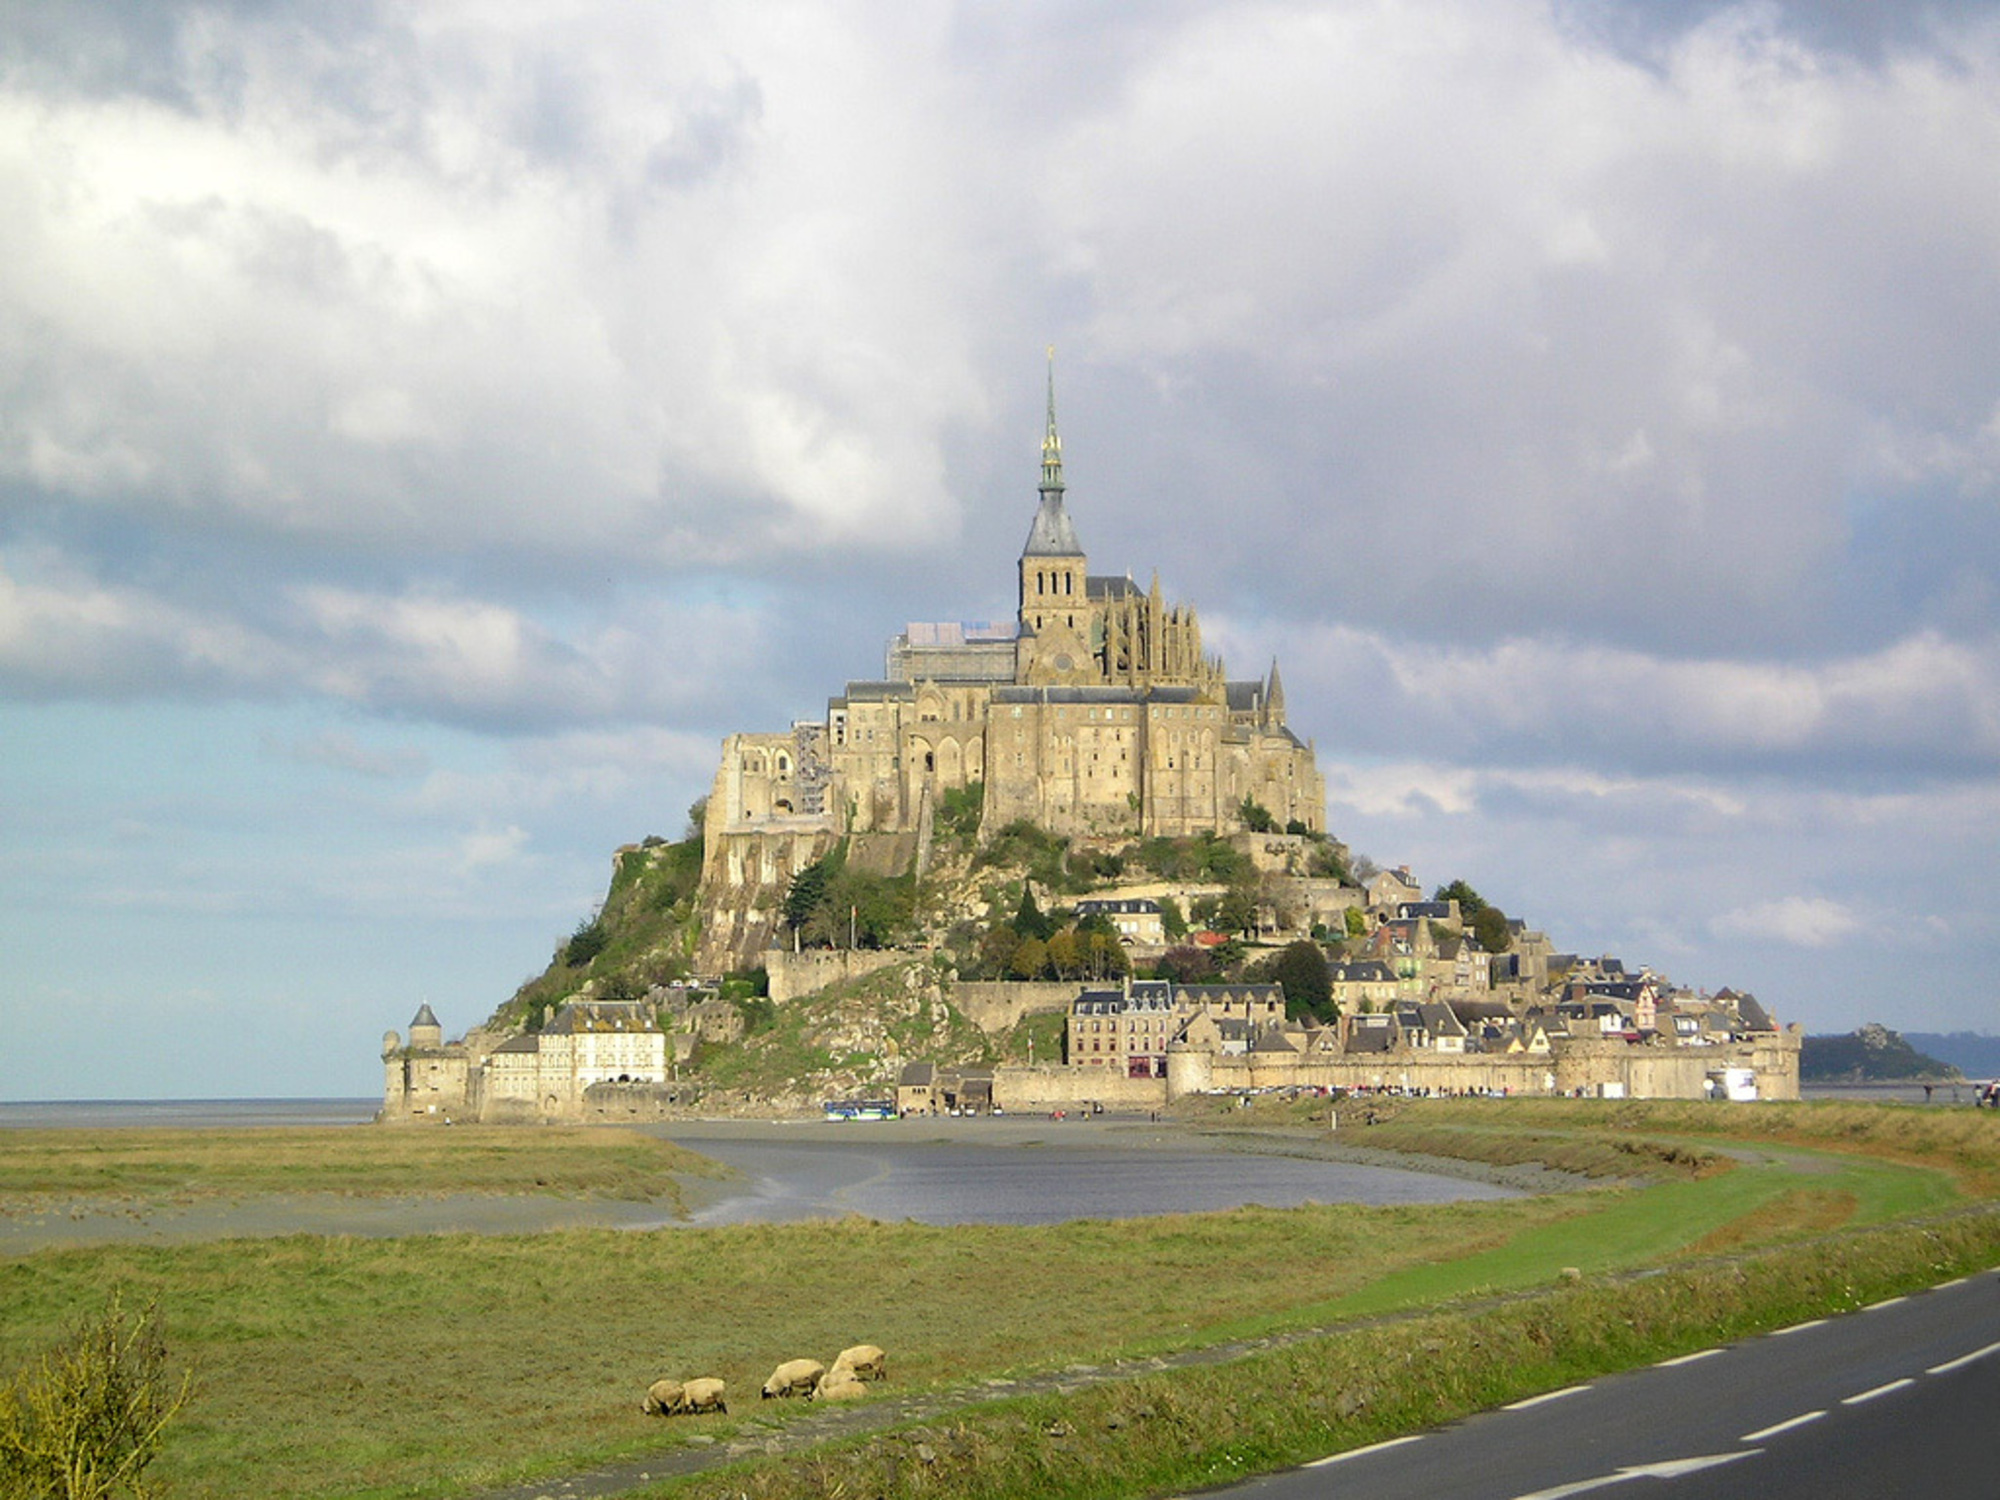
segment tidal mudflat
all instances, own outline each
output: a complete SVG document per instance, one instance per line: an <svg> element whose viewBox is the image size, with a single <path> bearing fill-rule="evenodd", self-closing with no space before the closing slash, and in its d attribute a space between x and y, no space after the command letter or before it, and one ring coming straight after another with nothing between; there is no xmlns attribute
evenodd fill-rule
<svg viewBox="0 0 2000 1500"><path fill-rule="evenodd" d="M1410 1161L1364 1163L1336 1142L1203 1134L1174 1124L1115 1118L1058 1121L986 1118L864 1122L705 1122L659 1127L674 1143L735 1168L736 1175L692 1188L687 1222L703 1225L853 1216L939 1225L996 1224L1031 1225L1219 1210L1244 1206L1291 1207L1307 1203L1418 1204L1508 1197L1522 1190L1483 1173L1414 1171Z"/></svg>
<svg viewBox="0 0 2000 1500"><path fill-rule="evenodd" d="M854 1216L937 1225L1040 1224L1303 1203L1421 1204L1507 1197L1522 1189L1458 1163L1459 1176L1411 1170L1407 1158L1360 1163L1334 1142L1204 1134L1175 1124L1126 1119L1066 1120L948 1119L884 1122L703 1120L641 1129L639 1133L706 1159L704 1170L676 1172L666 1193L654 1179L643 1193L611 1181L571 1181L563 1161L544 1173L493 1174L465 1188L448 1181L453 1146L479 1157L497 1140L541 1149L556 1142L546 1131L504 1132L476 1142L473 1130L349 1130L336 1144L348 1163L340 1184L318 1192L303 1178L297 1190L218 1170L224 1158L258 1154L259 1132L111 1132L124 1157L171 1156L173 1172L141 1159L111 1191L72 1175L48 1191L0 1196L0 1256L58 1246L185 1243L303 1233L376 1237L454 1233L515 1234L582 1228L651 1229ZM393 1171L371 1186L364 1167L372 1141L396 1159L417 1143L440 1152L437 1184L409 1192ZM8 1138L17 1153L38 1139L77 1150L86 1132L23 1133ZM296 1155L305 1137L273 1131L263 1149ZM584 1130L581 1139L608 1142L625 1132ZM134 1141L160 1143L158 1152L140 1152Z"/></svg>

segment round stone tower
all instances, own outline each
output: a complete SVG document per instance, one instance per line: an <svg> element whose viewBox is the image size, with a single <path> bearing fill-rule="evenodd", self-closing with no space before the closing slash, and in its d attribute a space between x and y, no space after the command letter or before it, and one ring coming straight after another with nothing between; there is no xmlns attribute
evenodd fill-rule
<svg viewBox="0 0 2000 1500"><path fill-rule="evenodd" d="M442 1029L430 1006L425 1001L413 1018L409 1028L409 1047L414 1050L439 1048L443 1043Z"/></svg>

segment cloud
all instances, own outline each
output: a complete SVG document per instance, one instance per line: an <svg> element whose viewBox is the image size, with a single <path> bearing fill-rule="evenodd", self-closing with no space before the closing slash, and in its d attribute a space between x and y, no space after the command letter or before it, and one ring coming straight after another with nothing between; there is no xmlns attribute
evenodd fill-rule
<svg viewBox="0 0 2000 1500"><path fill-rule="evenodd" d="M1260 621L1253 627L1226 616L1206 619L1207 636L1235 661L1260 659L1269 647L1285 646L1283 671L1292 700L1337 705L1326 728L1339 750L1438 756L1499 766L1594 766L1608 774L1623 770L1779 773L1831 780L1850 775L1983 778L2000 769L2000 635L1961 641L1928 629L1866 653L1815 660L1676 658L1557 636L1507 638L1476 649L1427 644L1381 628Z"/></svg>
<svg viewBox="0 0 2000 1500"><path fill-rule="evenodd" d="M374 748L364 745L350 735L334 731L326 731L289 741L266 740L271 753L304 763L348 772L372 779L401 779L420 775L428 768L429 758L423 751L413 747Z"/></svg>
<svg viewBox="0 0 2000 1500"><path fill-rule="evenodd" d="M1841 903L1821 897L1788 896L1777 900L1728 911L1716 917L1711 925L1716 933L1772 940L1804 948L1823 948L1839 943L1864 930L1866 923L1860 915Z"/></svg>
<svg viewBox="0 0 2000 1500"><path fill-rule="evenodd" d="M343 538L369 548L458 547L470 527L501 548L575 557L620 552L676 565L864 541L902 551L951 527L939 425L977 415L983 405L966 359L969 259L941 263L973 225L923 208L952 190L950 101L895 86L926 28L858 28L806 11L780 29L682 10L667 24L452 19L424 8L403 21L365 21L337 45L291 14L181 19L177 35L138 88L73 91L17 69L0 96L0 185L15 210L0 233L0 316L24 334L0 353L0 477L116 512L195 515L217 526Z"/></svg>
<svg viewBox="0 0 2000 1500"><path fill-rule="evenodd" d="M0 546L0 679L19 692L47 698L280 698L303 693L369 710L510 732L573 724L703 714L768 693L767 627L762 603L644 598L621 600L618 617L547 624L516 603L427 588L390 593L322 583L239 588L234 597L213 595L184 600L134 584L98 580L31 554L10 571L8 551ZM295 756L377 775L394 768L361 754L353 743L324 740L289 747ZM16 576L39 568L49 576Z"/></svg>
<svg viewBox="0 0 2000 1500"><path fill-rule="evenodd" d="M500 829L481 829L467 835L461 840L461 864L466 871L474 871L488 866L512 863L522 858L531 838L526 830L512 824Z"/></svg>

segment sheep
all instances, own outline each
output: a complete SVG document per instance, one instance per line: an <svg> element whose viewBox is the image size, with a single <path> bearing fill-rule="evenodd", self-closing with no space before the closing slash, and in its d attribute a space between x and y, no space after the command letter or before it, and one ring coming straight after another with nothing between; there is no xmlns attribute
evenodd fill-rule
<svg viewBox="0 0 2000 1500"><path fill-rule="evenodd" d="M886 1377L886 1355L880 1347L868 1343L843 1349L837 1356L832 1367L835 1372L844 1370L860 1381L878 1380Z"/></svg>
<svg viewBox="0 0 2000 1500"><path fill-rule="evenodd" d="M644 1414L668 1416L714 1411L726 1413L725 1382L714 1378L700 1378L684 1382L663 1378L652 1383L642 1404Z"/></svg>
<svg viewBox="0 0 2000 1500"><path fill-rule="evenodd" d="M825 1372L825 1366L814 1359L793 1359L780 1364L762 1386L762 1398L768 1399L810 1395Z"/></svg>
<svg viewBox="0 0 2000 1500"><path fill-rule="evenodd" d="M812 1399L818 1401L833 1401L859 1398L867 1395L867 1387L850 1372L837 1366L820 1379L812 1394Z"/></svg>
<svg viewBox="0 0 2000 1500"><path fill-rule="evenodd" d="M705 1378L687 1381L683 1389L682 1402L678 1410L692 1414L712 1411L726 1414L725 1382L718 1378Z"/></svg>

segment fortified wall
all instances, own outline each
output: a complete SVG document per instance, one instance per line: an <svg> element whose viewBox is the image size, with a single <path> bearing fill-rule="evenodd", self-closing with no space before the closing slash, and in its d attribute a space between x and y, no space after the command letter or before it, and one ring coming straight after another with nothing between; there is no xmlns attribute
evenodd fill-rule
<svg viewBox="0 0 2000 1500"><path fill-rule="evenodd" d="M1512 1096L1602 1095L1608 1091L1627 1097L1700 1100L1711 1096L1710 1079L1727 1068L1751 1069L1760 1100L1797 1100L1800 1034L1794 1030L1731 1045L1705 1048L1635 1047L1619 1041L1579 1041L1543 1056L1409 1051L1350 1058L1257 1053L1225 1055L1178 1045L1168 1051L1166 1078L1133 1078L1103 1070L1061 1066L1003 1067L994 1070L994 1100L1007 1110L1036 1111L1101 1104L1107 1109L1153 1109L1194 1094L1297 1088L1355 1090L1402 1089L1450 1094L1503 1093Z"/></svg>

